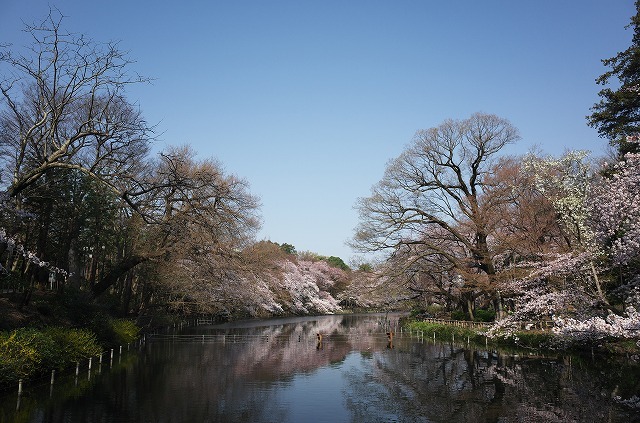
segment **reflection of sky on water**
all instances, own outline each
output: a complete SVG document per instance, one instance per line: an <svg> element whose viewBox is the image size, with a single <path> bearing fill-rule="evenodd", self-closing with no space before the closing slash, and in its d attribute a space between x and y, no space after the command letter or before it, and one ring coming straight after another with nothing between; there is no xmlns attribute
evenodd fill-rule
<svg viewBox="0 0 640 423"><path fill-rule="evenodd" d="M349 416L343 405L344 401L343 392L347 388L340 377L342 371L341 366L329 366L318 369L310 374L297 375L285 386L279 386L274 400L289 411L285 421L292 422L334 422L349 421Z"/></svg>

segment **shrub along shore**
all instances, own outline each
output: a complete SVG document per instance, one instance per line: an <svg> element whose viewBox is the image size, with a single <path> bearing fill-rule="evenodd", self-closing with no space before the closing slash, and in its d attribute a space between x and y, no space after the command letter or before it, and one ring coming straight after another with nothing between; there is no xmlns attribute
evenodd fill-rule
<svg viewBox="0 0 640 423"><path fill-rule="evenodd" d="M92 328L71 328L59 326L53 326L42 328L34 328L26 327L13 330L0 332L0 390L7 389L18 385L19 380L34 380L50 374L52 370L61 371L71 368L81 361L98 356L108 349L134 342L138 337L139 329L132 321L125 319L112 319L108 318Z"/></svg>
<svg viewBox="0 0 640 423"><path fill-rule="evenodd" d="M610 355L630 356L637 360L640 359L640 347L636 339L622 339L618 338L602 339L595 342L580 341L557 335L548 330L525 330L507 334L491 333L489 327L483 328L461 327L443 323L437 323L408 319L403 324L404 329L419 334L423 337L440 340L452 340L480 346L493 346L501 348L512 348L528 350L534 350L538 352L595 353L602 353Z"/></svg>

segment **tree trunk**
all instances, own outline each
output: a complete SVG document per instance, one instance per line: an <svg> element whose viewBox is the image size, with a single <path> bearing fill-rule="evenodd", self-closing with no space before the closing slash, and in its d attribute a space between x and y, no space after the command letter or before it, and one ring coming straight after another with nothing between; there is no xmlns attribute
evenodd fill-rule
<svg viewBox="0 0 640 423"><path fill-rule="evenodd" d="M25 289L23 294L21 303L19 306L20 311L23 307L24 307L28 306L33 293L35 280L35 275L32 273L29 277L29 283L28 285Z"/></svg>
<svg viewBox="0 0 640 423"><path fill-rule="evenodd" d="M500 320L504 317L504 313L503 308L502 299L499 291L496 291L496 297L494 300L494 308L496 312L496 320Z"/></svg>
<svg viewBox="0 0 640 423"><path fill-rule="evenodd" d="M149 260L149 258L140 256L132 256L124 259L110 270L110 271L101 278L99 282L92 286L92 296L95 298L103 293L117 282L119 278L138 265Z"/></svg>
<svg viewBox="0 0 640 423"><path fill-rule="evenodd" d="M609 304L602 291L598 276L595 267L593 260L592 262L591 260L590 264L593 276L596 286L597 290L600 300L604 302L604 304L609 305Z"/></svg>
<svg viewBox="0 0 640 423"><path fill-rule="evenodd" d="M96 253L94 253L91 258L89 272L89 283L91 287L95 284L97 273L98 259L97 261Z"/></svg>
<svg viewBox="0 0 640 423"><path fill-rule="evenodd" d="M123 286L121 304L122 311L123 315L127 315L129 311L130 302L132 295L132 290L133 276L134 278L133 272L129 272L126 277Z"/></svg>
<svg viewBox="0 0 640 423"><path fill-rule="evenodd" d="M472 322L474 319L473 301L472 300L468 298L466 302L469 318Z"/></svg>
<svg viewBox="0 0 640 423"><path fill-rule="evenodd" d="M79 289L81 282L80 267L77 253L77 249L76 245L77 243L75 239L74 239L69 242L68 259L68 269L70 273L68 280L69 284L73 287Z"/></svg>

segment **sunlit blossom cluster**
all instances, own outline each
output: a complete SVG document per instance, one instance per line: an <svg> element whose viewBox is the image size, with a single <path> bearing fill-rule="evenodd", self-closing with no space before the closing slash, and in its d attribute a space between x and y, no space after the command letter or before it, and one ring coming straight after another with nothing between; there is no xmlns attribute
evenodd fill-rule
<svg viewBox="0 0 640 423"><path fill-rule="evenodd" d="M575 299L568 291L562 291L558 292L548 292L540 293L528 292L517 298L513 313L511 313L504 318L495 322L488 332L488 337L510 337L514 336L516 331L523 329L529 329L543 322L551 320L556 312L563 309Z"/></svg>
<svg viewBox="0 0 640 423"><path fill-rule="evenodd" d="M521 292L530 289L530 285L540 282L546 282L551 278L559 279L566 278L578 279L583 278L588 269L593 258L593 253L589 251L574 253L552 253L541 255L542 260L538 262L519 262L512 268L531 269L525 278L515 279L507 283L506 287L516 292Z"/></svg>
<svg viewBox="0 0 640 423"><path fill-rule="evenodd" d="M509 297L512 302L512 309L508 315L497 322L489 331L489 336L514 336L516 331L554 322L557 315L561 314L586 317L590 317L589 312L597 302L597 297L588 294L594 290L589 285L589 271L590 261L593 257L591 252L586 251L581 253L547 254L542 262L522 262L514 266L522 271L528 271L524 277L507 282L504 286L504 294Z"/></svg>

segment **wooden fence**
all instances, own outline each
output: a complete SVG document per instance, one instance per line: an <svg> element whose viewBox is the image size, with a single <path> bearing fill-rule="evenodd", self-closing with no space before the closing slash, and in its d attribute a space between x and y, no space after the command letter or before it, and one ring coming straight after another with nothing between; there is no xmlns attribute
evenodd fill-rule
<svg viewBox="0 0 640 423"><path fill-rule="evenodd" d="M440 324L459 327L476 328L489 328L494 324L491 322L484 322L468 321L452 320L432 318L423 318L422 321L424 322Z"/></svg>

